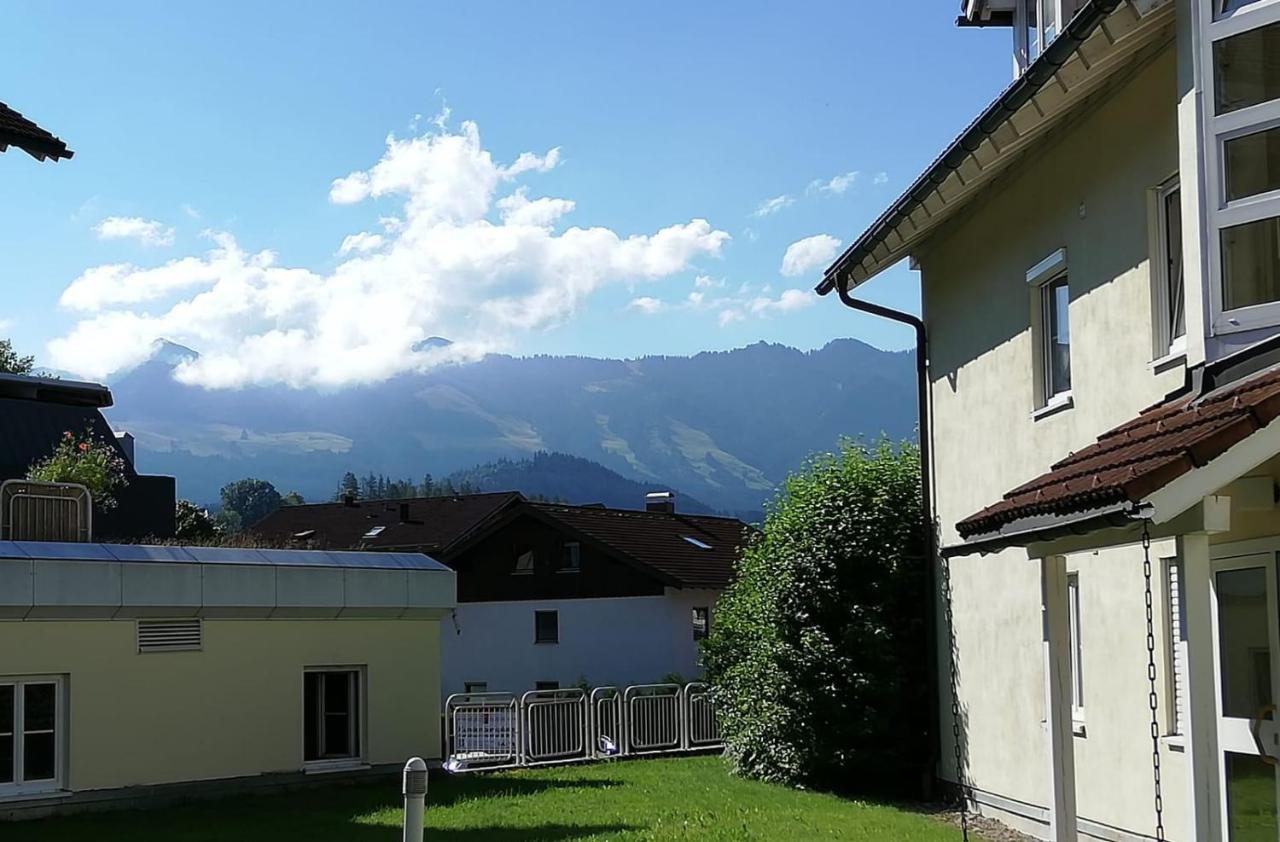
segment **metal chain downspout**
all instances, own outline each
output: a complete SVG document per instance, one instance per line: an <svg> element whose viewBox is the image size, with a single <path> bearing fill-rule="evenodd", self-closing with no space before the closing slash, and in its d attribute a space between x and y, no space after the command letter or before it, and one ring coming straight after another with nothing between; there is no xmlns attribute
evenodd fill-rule
<svg viewBox="0 0 1280 842"><path fill-rule="evenodd" d="M1149 684L1150 732L1152 747L1152 767L1154 790L1155 840L1165 840L1161 781L1160 734L1158 711L1157 677L1155 661L1155 641L1152 584L1151 540L1149 530L1150 520L1143 522L1142 544L1143 554L1143 570L1145 582L1146 638L1148 660L1147 671Z"/></svg>
<svg viewBox="0 0 1280 842"><path fill-rule="evenodd" d="M960 793L960 821L963 840L969 841L969 825L968 810L970 794L966 781L961 711L958 693L957 646L954 622L950 560L944 557L941 561L942 583L942 592L945 616L949 639L949 667L953 740L956 780Z"/></svg>

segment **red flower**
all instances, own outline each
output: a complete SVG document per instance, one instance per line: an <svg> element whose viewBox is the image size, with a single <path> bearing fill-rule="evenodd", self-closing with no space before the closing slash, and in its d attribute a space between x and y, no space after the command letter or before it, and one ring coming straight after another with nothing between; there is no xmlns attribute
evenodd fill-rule
<svg viewBox="0 0 1280 842"><path fill-rule="evenodd" d="M81 442L78 446L79 452L87 452L89 449L89 444L86 442Z"/></svg>

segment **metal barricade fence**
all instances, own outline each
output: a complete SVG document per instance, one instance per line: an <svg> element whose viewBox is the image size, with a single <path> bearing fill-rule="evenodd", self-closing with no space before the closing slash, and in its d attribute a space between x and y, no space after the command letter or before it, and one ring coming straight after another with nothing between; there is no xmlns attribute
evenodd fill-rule
<svg viewBox="0 0 1280 842"><path fill-rule="evenodd" d="M701 683L689 683L684 689L686 733L686 748L696 749L721 745L722 741L718 719L709 687Z"/></svg>
<svg viewBox="0 0 1280 842"><path fill-rule="evenodd" d="M488 769L509 768L521 765L518 739L519 701L512 693L464 693L451 695L445 703L445 738L447 750L447 761L460 769Z"/></svg>
<svg viewBox="0 0 1280 842"><path fill-rule="evenodd" d="M587 742L588 722L587 696L582 689L538 690L526 692L520 702L522 732L521 757L522 765L528 766L568 762L585 759L589 755Z"/></svg>
<svg viewBox="0 0 1280 842"><path fill-rule="evenodd" d="M676 751L683 747L682 688L674 684L629 686L624 693L624 707L626 715L627 731L626 749L629 754L636 755Z"/></svg>
<svg viewBox="0 0 1280 842"><path fill-rule="evenodd" d="M466 693L449 696L445 706L446 769L453 772L475 771L581 762L587 760L711 750L722 746L718 720L709 688L699 682L683 686L674 684L637 685L624 688L598 687L588 692L577 688L529 691L518 697L511 693Z"/></svg>

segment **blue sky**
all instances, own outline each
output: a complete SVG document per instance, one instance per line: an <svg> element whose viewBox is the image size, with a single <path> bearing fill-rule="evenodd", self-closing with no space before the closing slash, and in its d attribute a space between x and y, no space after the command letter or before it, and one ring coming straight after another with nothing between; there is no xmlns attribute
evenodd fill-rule
<svg viewBox="0 0 1280 842"><path fill-rule="evenodd" d="M815 239L786 276L782 262L790 244L823 234L847 246L1009 79L1008 33L955 29L955 0L900 0L886 3L587 4L263 3L83 5L74 14L50 15L47 4L18 2L5 6L9 48L0 54L0 98L64 138L77 154L71 161L41 164L15 150L0 156L0 274L7 334L44 362L96 376L135 361L150 331L172 334L210 356L189 378L216 387L264 380L340 385L436 362L436 349L410 354L416 330L460 340L461 351L625 356L729 348L762 339L810 349L849 334L883 347L904 347L910 336L824 301L811 305L786 290L811 290L834 244ZM903 264L867 286L867 297L909 310L918 307L915 276ZM779 210L756 216L763 202L778 197ZM242 313L234 302L239 291L253 300Z"/></svg>

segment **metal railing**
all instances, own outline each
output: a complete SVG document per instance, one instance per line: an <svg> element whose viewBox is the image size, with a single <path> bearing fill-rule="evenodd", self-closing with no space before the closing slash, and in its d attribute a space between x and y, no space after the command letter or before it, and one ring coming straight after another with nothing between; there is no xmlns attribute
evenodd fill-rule
<svg viewBox="0 0 1280 842"><path fill-rule="evenodd" d="M92 498L87 488L81 484L44 482L27 480L7 480L0 484L0 540L18 540L84 542L91 540L92 530Z"/></svg>
<svg viewBox="0 0 1280 842"><path fill-rule="evenodd" d="M530 691L518 697L511 693L466 693L449 696L445 706L446 769L452 772L475 771L569 763L610 758L712 750L722 747L718 719L709 688L700 682L682 686L674 684L638 685L621 689L614 687Z"/></svg>

